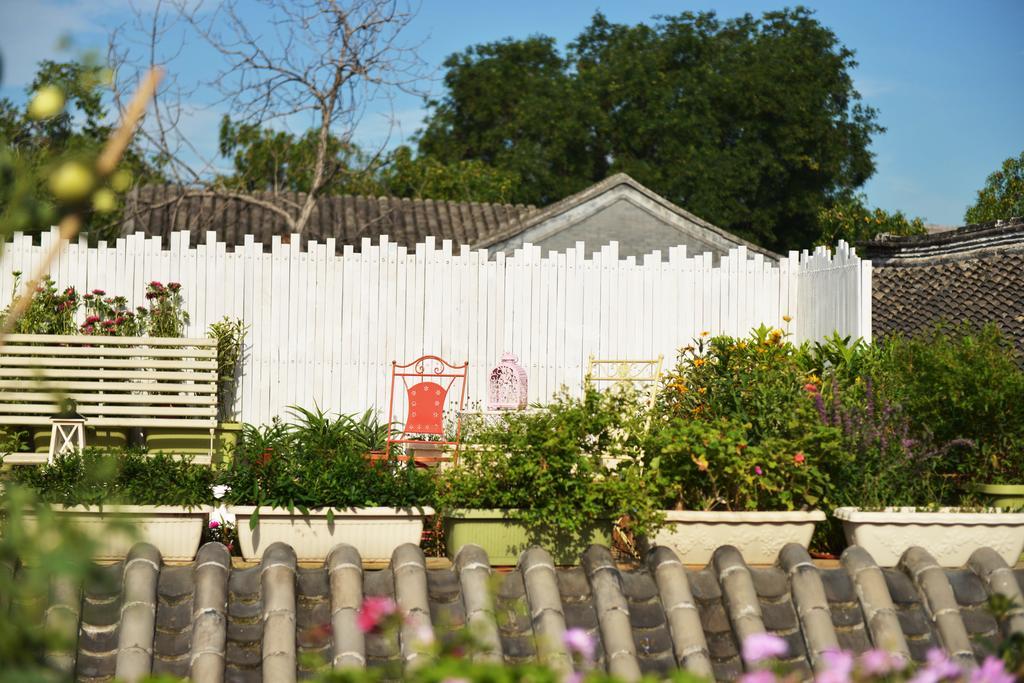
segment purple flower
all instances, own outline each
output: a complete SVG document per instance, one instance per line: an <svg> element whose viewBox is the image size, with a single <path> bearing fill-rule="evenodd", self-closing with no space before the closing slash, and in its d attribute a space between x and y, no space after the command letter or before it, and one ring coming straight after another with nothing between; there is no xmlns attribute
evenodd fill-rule
<svg viewBox="0 0 1024 683"><path fill-rule="evenodd" d="M854 662L854 657L853 653L842 650L828 650L822 653L822 658L826 666L825 670L816 676L815 683L850 683Z"/></svg>
<svg viewBox="0 0 1024 683"><path fill-rule="evenodd" d="M1015 679L1014 675L1006 671L1003 661L997 657L989 655L984 661L980 667L971 672L970 683L1013 683Z"/></svg>
<svg viewBox="0 0 1024 683"><path fill-rule="evenodd" d="M582 658L588 662L592 660L595 652L595 642L588 632L579 627L566 630L563 636L563 642L570 653L579 654Z"/></svg>
<svg viewBox="0 0 1024 683"><path fill-rule="evenodd" d="M785 655L788 651L788 646L785 640L777 636L768 633L752 634L743 641L742 650L742 656L744 661L749 664L755 663L760 661Z"/></svg>

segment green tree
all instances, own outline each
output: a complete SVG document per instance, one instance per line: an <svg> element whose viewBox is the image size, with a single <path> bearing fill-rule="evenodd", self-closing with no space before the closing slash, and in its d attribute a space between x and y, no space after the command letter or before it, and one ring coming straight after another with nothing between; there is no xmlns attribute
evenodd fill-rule
<svg viewBox="0 0 1024 683"><path fill-rule="evenodd" d="M821 232L817 242L830 247L840 240L844 240L851 244L867 241L882 233L901 236L922 234L926 233L924 221L919 217L907 218L902 211L888 212L879 208L868 208L865 195L858 195L845 199L839 200L819 211L818 220Z"/></svg>
<svg viewBox="0 0 1024 683"><path fill-rule="evenodd" d="M978 223L1024 216L1024 150L1019 157L1009 157L1003 163L1001 168L988 176L984 186L977 194L977 201L965 212L965 221L969 223Z"/></svg>
<svg viewBox="0 0 1024 683"><path fill-rule="evenodd" d="M26 90L30 97L50 87L58 87L66 101L63 110L55 116L41 117L31 115L27 107L19 107L7 98L0 99L0 166L5 167L5 182L0 183L0 222L5 229L31 232L47 229L58 220L57 203L50 187L50 176L60 163L70 159L94 159L114 129L104 97L110 79L109 70L95 61L61 62L46 60L40 63L36 76ZM117 189L122 192L133 182L160 178L158 167L146 160L134 147L129 147L120 167L130 174L118 176ZM121 217L118 210L95 211L86 204L83 213L86 229L102 231L115 225Z"/></svg>
<svg viewBox="0 0 1024 683"><path fill-rule="evenodd" d="M405 197L428 198L439 200L507 203L511 202L519 177L512 171L496 168L479 160L462 160L450 163L444 163L433 157L421 155L415 157L411 148L403 145L393 151L379 174L381 185L390 195Z"/></svg>
<svg viewBox="0 0 1024 683"><path fill-rule="evenodd" d="M544 204L606 177L609 173L623 171L687 209L756 242L779 250L808 246L819 238L818 212L833 199L848 195L873 175L874 161L868 148L872 134L880 131L873 108L862 105L849 73L856 65L853 53L807 9L800 8L720 21L713 12L685 13L634 26L611 23L599 12L562 57L549 37L534 37L475 46L446 59L445 97L431 103L431 115L419 141L420 151L446 162L474 158L518 173L521 179L514 201Z"/></svg>

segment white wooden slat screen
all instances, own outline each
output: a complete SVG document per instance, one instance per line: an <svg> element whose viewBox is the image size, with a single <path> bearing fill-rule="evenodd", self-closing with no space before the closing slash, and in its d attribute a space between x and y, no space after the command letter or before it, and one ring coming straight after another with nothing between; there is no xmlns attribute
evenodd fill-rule
<svg viewBox="0 0 1024 683"><path fill-rule="evenodd" d="M680 348L702 332L742 335L762 323L789 331L795 341L820 339L834 332L871 339L871 265L841 241L834 251L819 247L811 253L791 252L777 264L738 247L713 267L710 253L689 255L682 246L638 258L620 259L615 242L586 258L583 244L543 257L539 246L527 244L512 255L492 255L428 238L412 252L384 238L376 245L365 239L358 250L348 245L336 256L333 240L299 249L299 238L275 238L269 252L250 238L230 252L209 233L206 245L190 246L187 231L172 235L169 250L140 234L118 239L114 246L89 247L83 238L68 247L50 270L59 285L126 295L133 305L144 304L145 284L152 280L181 282L191 322L185 334L198 337L224 315L241 318L250 325L236 405L241 420L263 424L293 405L356 413L373 406L386 415L391 360L406 362L428 352L456 362L470 361L468 397L471 404L485 401L487 373L505 351L516 353L529 375L531 401L545 401L563 385L578 391L590 356L598 358L648 358L663 354L669 364ZM29 236L16 234L0 253L0 303L12 299L12 271L31 272L57 234L53 229L35 246Z"/></svg>

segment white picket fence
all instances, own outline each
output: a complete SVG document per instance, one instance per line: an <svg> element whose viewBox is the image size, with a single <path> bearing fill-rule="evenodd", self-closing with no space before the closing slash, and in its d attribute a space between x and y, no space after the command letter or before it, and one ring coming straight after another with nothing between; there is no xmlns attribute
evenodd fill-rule
<svg viewBox="0 0 1024 683"><path fill-rule="evenodd" d="M686 255L685 247L671 248L665 261L657 251L640 260L619 258L615 242L586 259L582 245L542 257L539 246L526 245L511 256L461 248L456 254L447 239L438 249L430 237L412 253L383 238L376 245L365 239L359 250L347 245L338 257L332 240L300 250L298 237L284 244L276 237L269 253L251 239L231 252L211 234L206 245L190 246L188 232L180 232L164 250L159 239L137 234L91 248L82 240L66 247L50 271L58 285L125 295L133 305L145 304L145 284L151 280L181 282L191 320L187 335L204 336L209 324L229 315L250 324L236 408L243 421L263 424L293 405L356 413L371 407L387 412L391 361L407 362L426 353L469 364L468 400L485 403L487 373L505 351L517 353L528 373L530 401L545 401L563 385L578 390L590 356L607 359L642 359L664 354L668 366L679 348L704 332L744 335L761 323L787 330L795 341L820 339L831 333L871 338L871 265L841 241L834 254L821 247L812 254L792 252L777 264L737 247L713 267L711 254ZM55 229L34 246L30 237L16 234L0 254L0 302L11 300L14 271L32 272L57 234Z"/></svg>

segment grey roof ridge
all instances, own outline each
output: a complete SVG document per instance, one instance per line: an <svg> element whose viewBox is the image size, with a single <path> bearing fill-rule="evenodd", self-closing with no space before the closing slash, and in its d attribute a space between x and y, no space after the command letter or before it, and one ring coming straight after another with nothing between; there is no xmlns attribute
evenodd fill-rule
<svg viewBox="0 0 1024 683"><path fill-rule="evenodd" d="M619 186L626 186L634 190L673 213L695 224L724 238L738 243L752 251L780 260L781 255L754 244L707 221L687 211L643 185L627 174L621 172L612 175L574 194L568 196L535 212L527 214L516 222L492 233L485 238L473 244L472 248L485 248L501 242L551 218L586 202Z"/></svg>

